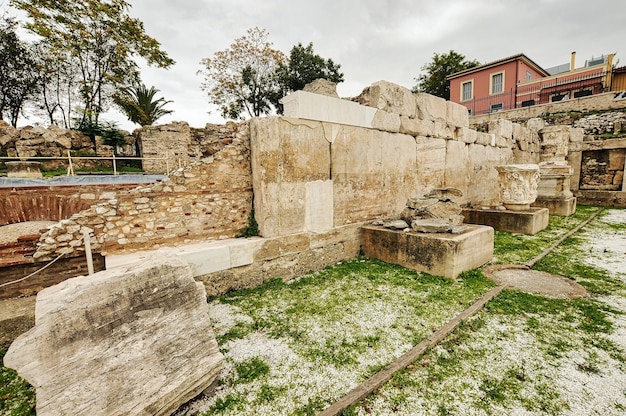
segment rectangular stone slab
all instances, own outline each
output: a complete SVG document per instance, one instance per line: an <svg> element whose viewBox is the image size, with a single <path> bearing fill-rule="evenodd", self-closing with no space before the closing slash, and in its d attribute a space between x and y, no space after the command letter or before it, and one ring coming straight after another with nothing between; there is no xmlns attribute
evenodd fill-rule
<svg viewBox="0 0 626 416"><path fill-rule="evenodd" d="M532 207L548 208L550 215L563 216L568 216L574 214L576 211L576 197L564 198L551 198L538 196L536 200L532 205Z"/></svg>
<svg viewBox="0 0 626 416"><path fill-rule="evenodd" d="M549 218L549 210L546 208L536 208L532 207L528 210L520 211L485 209L471 209L467 208L463 209L464 222L470 224L478 224L490 226L497 230L515 233L526 234L535 234L547 227Z"/></svg>
<svg viewBox="0 0 626 416"><path fill-rule="evenodd" d="M366 256L379 259L386 262L401 265L408 268L427 273L454 279L462 272L476 268L490 261L493 257L494 237L494 230L490 227L474 225L468 225L466 231L460 234L442 233L407 233L403 231L392 230L378 226L368 225L361 228L362 248Z"/></svg>

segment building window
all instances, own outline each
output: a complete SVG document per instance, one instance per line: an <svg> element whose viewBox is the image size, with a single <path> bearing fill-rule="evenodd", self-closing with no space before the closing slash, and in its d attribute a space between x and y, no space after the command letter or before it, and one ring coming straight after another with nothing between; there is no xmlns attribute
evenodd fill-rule
<svg viewBox="0 0 626 416"><path fill-rule="evenodd" d="M504 108L503 103L499 103L495 104L491 104L490 107L490 113L500 112L504 110Z"/></svg>
<svg viewBox="0 0 626 416"><path fill-rule="evenodd" d="M578 98L592 95L592 90L588 89L584 89L586 90L582 90L574 92L573 96L574 98Z"/></svg>
<svg viewBox="0 0 626 416"><path fill-rule="evenodd" d="M532 79L532 75L530 71L526 71L526 81L530 81Z"/></svg>
<svg viewBox="0 0 626 416"><path fill-rule="evenodd" d="M467 101L472 99L473 97L473 81L474 80L462 83L461 88L461 101Z"/></svg>
<svg viewBox="0 0 626 416"><path fill-rule="evenodd" d="M503 92L504 80L504 72L501 72L496 74L492 74L490 79L491 83L491 94L498 94Z"/></svg>
<svg viewBox="0 0 626 416"><path fill-rule="evenodd" d="M535 104L535 100L533 99L530 100L522 101L521 106L523 107L527 107L534 106Z"/></svg>

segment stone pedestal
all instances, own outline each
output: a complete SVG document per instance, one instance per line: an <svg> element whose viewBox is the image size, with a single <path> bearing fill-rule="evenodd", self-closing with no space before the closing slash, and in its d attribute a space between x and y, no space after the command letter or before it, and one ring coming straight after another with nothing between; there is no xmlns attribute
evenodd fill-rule
<svg viewBox="0 0 626 416"><path fill-rule="evenodd" d="M521 211L528 210L537 197L537 188L540 175L539 166L535 164L519 164L515 165L500 165L495 167L499 174L500 200L506 209L513 211Z"/></svg>
<svg viewBox="0 0 626 416"><path fill-rule="evenodd" d="M444 233L423 233L407 232L388 229L380 226L367 225L362 228L362 248L366 256L379 259L386 262L397 264L422 272L454 279L462 272L476 268L490 261L493 257L494 237L494 230L490 227L474 225L468 225L466 231L458 234Z"/></svg>
<svg viewBox="0 0 626 416"><path fill-rule="evenodd" d="M7 177L14 178L42 178L43 176L40 169L41 163L32 161L14 161L10 162L6 162L7 172Z"/></svg>
<svg viewBox="0 0 626 416"><path fill-rule="evenodd" d="M539 164L541 174L538 189L538 195L536 200L532 205L535 207L541 207L548 208L551 215L564 216L568 216L574 213L576 209L576 199L573 195L570 189L570 181L573 171L571 167L563 162L559 163L542 163Z"/></svg>
<svg viewBox="0 0 626 416"><path fill-rule="evenodd" d="M462 214L463 214L465 223L487 225L492 227L497 230L522 234L535 234L547 227L549 218L549 212L548 208L534 208L532 207L524 211L516 211L492 209L472 209L464 208Z"/></svg>

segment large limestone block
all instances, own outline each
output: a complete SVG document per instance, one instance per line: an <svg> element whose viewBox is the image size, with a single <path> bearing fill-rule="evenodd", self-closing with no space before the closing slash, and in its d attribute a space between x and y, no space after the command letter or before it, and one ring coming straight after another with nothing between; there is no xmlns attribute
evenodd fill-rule
<svg viewBox="0 0 626 416"><path fill-rule="evenodd" d="M396 133L400 131L401 122L398 114L388 112L383 110L378 110L372 122L372 128L383 131Z"/></svg>
<svg viewBox="0 0 626 416"><path fill-rule="evenodd" d="M447 117L448 123L456 127L469 127L469 113L467 108L463 105L449 101L446 102L447 110Z"/></svg>
<svg viewBox="0 0 626 416"><path fill-rule="evenodd" d="M400 133L407 134L414 136L425 136L429 137L434 136L435 128L434 121L430 120L424 120L416 118L411 118L407 116L400 116Z"/></svg>
<svg viewBox="0 0 626 416"><path fill-rule="evenodd" d="M476 142L478 131L474 130L467 127L460 127L455 130L455 139L461 141L465 143L471 144Z"/></svg>
<svg viewBox="0 0 626 416"><path fill-rule="evenodd" d="M382 149L383 179L383 184L385 191L385 199L388 204L389 209L394 212L398 212L403 208L408 196L412 194L419 185L417 171L417 161L416 157L417 147L415 138L409 135L385 133L382 138L383 142Z"/></svg>
<svg viewBox="0 0 626 416"><path fill-rule="evenodd" d="M329 179L330 160L329 147L325 129L322 123L298 120L281 117L269 117L261 119L253 119L251 127L251 144L253 179L255 174L262 180L270 182L279 182L283 181L292 182L324 180Z"/></svg>
<svg viewBox="0 0 626 416"><path fill-rule="evenodd" d="M374 83L368 87L357 97L357 101L362 105L376 108L390 113L394 113L402 116L415 117L415 98L413 93L408 89L399 85L383 80Z"/></svg>
<svg viewBox="0 0 626 416"><path fill-rule="evenodd" d="M417 176L417 181L419 185L416 190L412 195L421 195L433 188L440 188L444 186L446 159L446 140L424 137L416 137L416 154Z"/></svg>
<svg viewBox="0 0 626 416"><path fill-rule="evenodd" d="M424 93L418 93L414 95L417 107L417 117L424 120L447 120L448 108L445 99Z"/></svg>
<svg viewBox="0 0 626 416"><path fill-rule="evenodd" d="M504 119L497 119L489 122L488 127L489 133L494 134L497 138L512 139L513 135L513 124L510 120Z"/></svg>
<svg viewBox="0 0 626 416"><path fill-rule="evenodd" d="M204 286L194 281L189 265L174 256L162 254L141 263L70 279L39 292L36 303L36 326L12 343L4 361L6 366L15 369L37 389L37 415L167 415L211 385L218 375L223 362L209 319Z"/></svg>
<svg viewBox="0 0 626 416"><path fill-rule="evenodd" d="M319 232L324 232L333 228L333 210L334 206L333 193L333 180L321 181L309 182L305 184L305 225L306 231Z"/></svg>
<svg viewBox="0 0 626 416"><path fill-rule="evenodd" d="M442 233L425 233L396 231L366 224L362 229L362 249L367 256L393 263L422 272L454 279L462 272L478 267L492 260L494 244L494 230L490 227L473 225L467 226L466 230L460 234Z"/></svg>
<svg viewBox="0 0 626 416"><path fill-rule="evenodd" d="M304 86L303 91L314 93L331 97L336 98L340 98L336 90L336 83L322 78L319 78L309 83Z"/></svg>
<svg viewBox="0 0 626 416"><path fill-rule="evenodd" d="M469 168L468 145L462 142L449 140L446 145L445 178L445 187L449 187L456 188L462 191L464 195L468 194L467 190L470 183Z"/></svg>
<svg viewBox="0 0 626 416"><path fill-rule="evenodd" d="M284 107L284 115L289 117L320 121L330 122L340 124L367 127L371 127L371 125L377 110L371 107L365 106L355 102L331 97L304 91L296 91L283 98L281 101Z"/></svg>
<svg viewBox="0 0 626 416"><path fill-rule="evenodd" d="M344 128L332 144L332 177L334 185L335 218L334 225L338 226L365 220L379 216L391 215L389 208L388 190L384 189L384 184L382 155L386 134L375 130L359 128Z"/></svg>

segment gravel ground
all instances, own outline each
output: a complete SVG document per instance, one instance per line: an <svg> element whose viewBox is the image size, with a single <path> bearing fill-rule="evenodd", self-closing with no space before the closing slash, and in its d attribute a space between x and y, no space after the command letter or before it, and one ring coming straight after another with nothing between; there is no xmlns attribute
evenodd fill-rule
<svg viewBox="0 0 626 416"><path fill-rule="evenodd" d="M46 230L51 225L57 223L54 221L31 221L0 226L0 244L4 244L17 241L20 236L36 234L40 234L42 230Z"/></svg>

